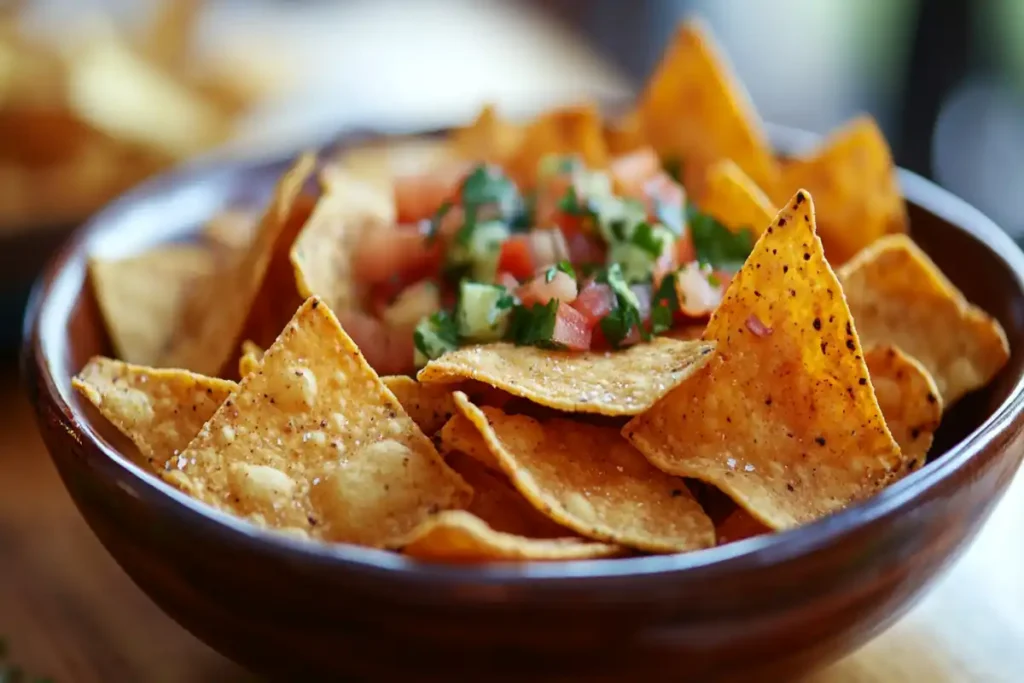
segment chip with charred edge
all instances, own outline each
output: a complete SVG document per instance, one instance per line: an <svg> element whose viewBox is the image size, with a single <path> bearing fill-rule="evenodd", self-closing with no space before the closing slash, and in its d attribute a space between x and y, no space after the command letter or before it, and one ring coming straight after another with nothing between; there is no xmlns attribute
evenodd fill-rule
<svg viewBox="0 0 1024 683"><path fill-rule="evenodd" d="M908 223L905 204L898 183L897 174L887 142L873 119L865 116L853 120L835 132L810 154L787 161L782 168L781 179L775 192L775 200L780 203L802 186L810 191L819 210L819 234L830 264L838 266L885 234L906 232Z"/></svg>
<svg viewBox="0 0 1024 683"><path fill-rule="evenodd" d="M466 159L494 163L502 163L509 159L521 143L524 131L522 127L502 118L493 104L488 104L482 109L477 117L469 126L455 130L452 134L452 140L456 153Z"/></svg>
<svg viewBox="0 0 1024 683"><path fill-rule="evenodd" d="M307 154L302 156L278 183L273 199L262 217L253 242L235 265L226 272L215 274L207 287L195 287L196 297L189 301L182 319L191 323L181 325L171 346L161 359L161 365L184 368L209 375L218 374L224 370L237 352L248 317L264 280L279 239L284 230L293 205L316 164L315 155Z"/></svg>
<svg viewBox="0 0 1024 683"><path fill-rule="evenodd" d="M454 396L460 411L479 431L497 462L514 486L539 510L556 522L588 538L653 552L680 552L712 546L715 541L713 524L681 479L660 472L618 434L617 429L558 418L541 422L522 415L508 415L495 408L478 408L460 391Z"/></svg>
<svg viewBox="0 0 1024 683"><path fill-rule="evenodd" d="M1009 360L1009 347L1005 332L997 320L969 302L928 257L907 235L891 235L877 241L840 269L838 273L858 329L866 346L892 344L921 363L935 380L947 409L965 394L987 384Z"/></svg>
<svg viewBox="0 0 1024 683"><path fill-rule="evenodd" d="M182 244L156 248L136 256L118 259L93 258L89 265L92 286L110 338L118 357L128 362L147 365L155 364L174 334L174 328L185 299L194 283L212 274L215 267L213 256L208 249L195 245Z"/></svg>
<svg viewBox="0 0 1024 683"><path fill-rule="evenodd" d="M550 156L577 156L588 168L601 169L608 165L608 152L604 142L602 121L596 106L589 104L561 108L543 114L528 125L523 132L522 139L512 158L508 162L510 173L523 188L533 187L540 162Z"/></svg>
<svg viewBox="0 0 1024 683"><path fill-rule="evenodd" d="M503 473L491 469L470 456L459 451L446 454L446 462L474 489L474 497L467 510L481 519L496 531L532 538L563 538L577 536L573 532L553 521L539 512L513 487ZM469 421L460 414L452 418ZM470 422L469 428L474 429Z"/></svg>
<svg viewBox="0 0 1024 683"><path fill-rule="evenodd" d="M760 120L745 90L735 77L728 62L716 46L708 28L701 21L691 20L681 26L641 96L638 109L648 139L664 159L679 159L683 162L684 184L700 204L702 186L706 168L720 159L733 159L762 189L774 188L779 172Z"/></svg>
<svg viewBox="0 0 1024 683"><path fill-rule="evenodd" d="M923 466L942 417L943 407L942 398L932 377L919 362L892 346L880 346L867 349L865 358L873 388L887 426L903 452L908 468L912 470Z"/></svg>
<svg viewBox="0 0 1024 683"><path fill-rule="evenodd" d="M721 545L750 538L772 532L771 530L752 516L744 508L737 507L734 511L727 515L716 527L717 544Z"/></svg>
<svg viewBox="0 0 1024 683"><path fill-rule="evenodd" d="M765 194L743 171L732 159L724 159L713 164L707 169L700 207L702 212L710 215L731 230L737 231L745 227L750 229L756 236L760 236L771 223L778 211Z"/></svg>
<svg viewBox="0 0 1024 683"><path fill-rule="evenodd" d="M717 341L716 353L705 367L623 428L623 433L649 460L663 471L712 483L766 525L780 530L812 521L877 492L904 472L906 460L885 424L868 375L856 329L838 280L827 263L815 232L813 203L809 194L800 190L763 234L709 322L704 338Z"/></svg>
<svg viewBox="0 0 1024 683"><path fill-rule="evenodd" d="M443 385L433 385L421 383L410 377L402 375L381 377L384 384L396 397L410 416L425 434L431 436L440 430L456 411L451 388Z"/></svg>
<svg viewBox="0 0 1024 683"><path fill-rule="evenodd" d="M451 382L474 379L544 406L568 412L594 413L611 416L640 414L675 386L693 374L706 363L715 347L713 343L698 341L689 342L666 338L657 338L648 343L638 344L622 351L610 352L565 352L501 343L462 347L428 363L417 375L421 382Z"/></svg>
<svg viewBox="0 0 1024 683"><path fill-rule="evenodd" d="M104 417L135 444L143 458L154 471L162 471L166 463L182 452L216 410L238 386L234 382L195 374L182 369L159 369L135 365L103 357L93 357L72 381L74 388L94 405Z"/></svg>
<svg viewBox="0 0 1024 683"><path fill-rule="evenodd" d="M190 443L167 479L198 499L267 527L303 532L319 539L381 547L394 543L439 510L465 507L471 500L472 490L439 456L431 443L381 382L326 305L315 297L306 301L266 353L257 372L247 376Z"/></svg>
<svg viewBox="0 0 1024 683"><path fill-rule="evenodd" d="M381 194L381 189L343 172L337 171L306 225L291 248L290 258L299 292L304 296L319 296L334 310L342 312L357 306L359 293L352 267L352 254L364 231L388 229L395 221L394 197Z"/></svg>
<svg viewBox="0 0 1024 683"><path fill-rule="evenodd" d="M475 515L465 511L444 511L426 521L405 539L402 550L407 555L423 561L454 563L475 563L499 561L567 561L616 557L624 554L623 548L612 544L600 543L577 538L534 539L496 531Z"/></svg>

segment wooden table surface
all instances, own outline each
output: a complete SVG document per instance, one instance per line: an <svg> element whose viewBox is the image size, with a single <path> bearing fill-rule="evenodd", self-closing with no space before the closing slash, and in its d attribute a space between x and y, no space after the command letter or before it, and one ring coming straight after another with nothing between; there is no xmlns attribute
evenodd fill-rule
<svg viewBox="0 0 1024 683"><path fill-rule="evenodd" d="M203 645L163 614L135 586L106 553L79 515L65 491L36 431L31 409L18 386L13 366L0 366L0 636L6 642L9 659L33 675L47 675L56 683L106 683L128 681L163 683L226 683L254 679ZM807 683L1012 683L1024 679L1024 478L1019 476L974 545L937 587L892 629L837 665L812 677Z"/></svg>

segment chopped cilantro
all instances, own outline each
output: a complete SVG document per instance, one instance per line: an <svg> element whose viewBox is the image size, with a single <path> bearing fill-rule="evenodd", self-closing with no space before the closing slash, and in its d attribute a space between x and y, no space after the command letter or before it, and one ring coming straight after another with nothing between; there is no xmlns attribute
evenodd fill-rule
<svg viewBox="0 0 1024 683"><path fill-rule="evenodd" d="M575 280L576 276L575 270L570 262L566 260L562 260L557 264L548 268L544 273L545 282L549 283L553 281L558 271L562 272L570 276Z"/></svg>
<svg viewBox="0 0 1024 683"><path fill-rule="evenodd" d="M511 319L506 337L515 344L519 346L539 346L543 348L556 348L556 344L552 342L559 304L558 299L553 299L544 305L535 303L531 306L519 305L512 309Z"/></svg>
<svg viewBox="0 0 1024 683"><path fill-rule="evenodd" d="M707 264L716 269L731 271L738 271L752 251L755 239L752 231L745 227L734 233L710 215L702 213L691 204L687 208L687 215L690 232L698 260L703 264Z"/></svg>
<svg viewBox="0 0 1024 683"><path fill-rule="evenodd" d="M649 254L654 261L662 255L665 246L664 241L665 234L647 222L641 222L633 231L629 241Z"/></svg>
<svg viewBox="0 0 1024 683"><path fill-rule="evenodd" d="M459 348L459 339L457 323L453 316L446 311L442 310L420 320L413 333L414 345L418 356L422 358L423 362L437 358L446 352Z"/></svg>
<svg viewBox="0 0 1024 683"><path fill-rule="evenodd" d="M429 222L429 226L426 241L429 246L434 242L439 232L443 220L453 207L453 203L449 200L445 200L431 218Z"/></svg>
<svg viewBox="0 0 1024 683"><path fill-rule="evenodd" d="M464 180L460 189L460 197L464 212L464 221L455 237L456 243L465 245L469 243L476 227L481 209L487 207L493 209L496 215L486 217L502 221L512 221L521 211L521 199L516 185L496 167L480 164Z"/></svg>
<svg viewBox="0 0 1024 683"><path fill-rule="evenodd" d="M582 202L576 190L575 185L570 184L565 194L558 200L558 206L559 210L568 215L579 216L587 216L592 215L591 209L587 206L585 201Z"/></svg>
<svg viewBox="0 0 1024 683"><path fill-rule="evenodd" d="M650 334L643 326L639 309L639 302L635 294L629 287L618 264L614 262L603 272L598 275L597 281L609 285L616 297L617 306L600 321L600 325L606 339L613 348L618 348L634 328L638 330L642 339L646 341L650 339Z"/></svg>
<svg viewBox="0 0 1024 683"><path fill-rule="evenodd" d="M652 297L651 322L651 334L659 334L670 329L673 322L673 314L679 307L675 283L676 277L674 273L664 277Z"/></svg>

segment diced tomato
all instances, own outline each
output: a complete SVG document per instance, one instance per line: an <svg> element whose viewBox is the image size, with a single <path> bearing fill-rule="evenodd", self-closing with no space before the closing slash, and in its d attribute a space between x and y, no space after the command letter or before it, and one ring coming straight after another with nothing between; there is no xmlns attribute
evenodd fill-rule
<svg viewBox="0 0 1024 683"><path fill-rule="evenodd" d="M552 341L571 350L587 350L591 347L592 335L592 328L587 325L587 321L581 313L572 307L564 303L560 303L558 309L552 337Z"/></svg>
<svg viewBox="0 0 1024 683"><path fill-rule="evenodd" d="M572 303L576 299L578 294L576 281L566 273L557 270L549 282L546 274L537 275L516 290L516 295L525 306L531 306L535 304L545 305L553 299L566 304Z"/></svg>
<svg viewBox="0 0 1024 683"><path fill-rule="evenodd" d="M436 241L429 245L425 236L414 226L381 227L365 232L357 245L352 258L354 275L359 281L370 284L383 282L396 276L400 284L406 284L436 273L443 257L443 245Z"/></svg>
<svg viewBox="0 0 1024 683"><path fill-rule="evenodd" d="M569 171L545 177L542 183L536 189L534 208L534 219L535 225L544 226L559 224L565 216L559 207L561 201L573 183L572 175Z"/></svg>
<svg viewBox="0 0 1024 683"><path fill-rule="evenodd" d="M531 249L529 235L525 234L511 236L502 245L497 266L498 271L508 273L520 280L530 277L535 272L535 266Z"/></svg>
<svg viewBox="0 0 1024 683"><path fill-rule="evenodd" d="M515 290L520 284L517 278L507 272L499 272L495 280L495 284L499 285L510 291Z"/></svg>
<svg viewBox="0 0 1024 683"><path fill-rule="evenodd" d="M577 233L567 237L567 243L570 262L575 265L588 264L603 264L606 259L606 249L603 243L599 239L581 234Z"/></svg>
<svg viewBox="0 0 1024 683"><path fill-rule="evenodd" d="M652 147L644 147L625 155L619 156L612 160L609 168L616 192L628 196L642 198L645 182L662 171L659 157Z"/></svg>
<svg viewBox="0 0 1024 683"><path fill-rule="evenodd" d="M402 223L412 223L432 217L444 201L452 198L468 169L466 164L459 163L441 168L433 168L427 173L412 175L403 175L395 177L393 181L398 220Z"/></svg>
<svg viewBox="0 0 1024 683"><path fill-rule="evenodd" d="M615 308L617 302L614 294L609 286L605 284L591 283L582 289L572 306L584 316L588 325L592 327L597 325L599 321Z"/></svg>
<svg viewBox="0 0 1024 683"><path fill-rule="evenodd" d="M697 256L693 242L689 231L677 240L675 245L676 249L676 258L677 264L688 264L697 260Z"/></svg>
<svg viewBox="0 0 1024 683"><path fill-rule="evenodd" d="M358 310L349 309L338 312L338 319L344 329L360 349L369 364L381 375L406 374L414 370L414 346L412 329L397 329L387 326L384 322Z"/></svg>

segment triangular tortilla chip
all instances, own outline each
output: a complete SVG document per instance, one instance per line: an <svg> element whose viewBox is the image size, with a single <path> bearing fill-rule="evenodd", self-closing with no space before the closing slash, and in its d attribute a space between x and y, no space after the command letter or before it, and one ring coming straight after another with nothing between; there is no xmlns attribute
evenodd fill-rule
<svg viewBox="0 0 1024 683"><path fill-rule="evenodd" d="M184 244L161 247L135 256L113 260L93 258L89 265L92 286L116 355L127 362L148 365L155 364L171 339L185 299L194 283L208 277L214 272L215 260L209 250L201 246Z"/></svg>
<svg viewBox="0 0 1024 683"><path fill-rule="evenodd" d="M456 129L451 136L452 143L457 154L466 159L478 162L503 163L509 159L521 143L524 131L522 127L503 119L493 104L485 105L475 120L468 127Z"/></svg>
<svg viewBox="0 0 1024 683"><path fill-rule="evenodd" d="M778 211L765 194L743 171L732 159L725 159L714 163L708 168L700 206L702 212L710 215L732 231L738 231L745 227L750 229L755 236L760 236L772 222Z"/></svg>
<svg viewBox="0 0 1024 683"><path fill-rule="evenodd" d="M641 118L637 110L617 119L605 122L604 129L604 139L610 155L615 156L625 155L647 146L648 142L644 132Z"/></svg>
<svg viewBox="0 0 1024 683"><path fill-rule="evenodd" d="M542 422L520 415L508 415L495 408L477 408L459 391L455 395L460 411L479 431L497 462L519 492L552 520L588 538L654 552L680 552L712 546L715 541L713 524L681 480L657 470L612 428L564 419L553 419Z"/></svg>
<svg viewBox="0 0 1024 683"><path fill-rule="evenodd" d="M396 397L410 416L425 434L431 436L440 430L456 411L451 388L446 386L425 384L403 374L381 377L384 384Z"/></svg>
<svg viewBox="0 0 1024 683"><path fill-rule="evenodd" d="M717 545L721 545L750 538L772 532L771 530L752 516L744 509L738 507L716 526Z"/></svg>
<svg viewBox="0 0 1024 683"><path fill-rule="evenodd" d="M446 422L438 434L439 447L446 456L455 453L459 453L469 456L491 471L503 474L501 467L477 428L467 419L459 413Z"/></svg>
<svg viewBox="0 0 1024 683"><path fill-rule="evenodd" d="M241 209L229 209L215 215L207 221L202 230L202 238L212 246L223 252L230 254L241 254L251 244L260 221L260 215L252 211Z"/></svg>
<svg viewBox="0 0 1024 683"><path fill-rule="evenodd" d="M241 351L241 355L239 359L239 377L243 378L248 375L258 370L260 364L261 364L264 351L258 344L249 340L245 340L242 344Z"/></svg>
<svg viewBox="0 0 1024 683"><path fill-rule="evenodd" d="M303 305L272 347L267 350L258 371L242 380L237 391L220 407L182 454L168 479L200 500L266 526L309 534L325 540L385 547L410 532L438 510L463 507L471 500L472 490L442 460L430 442L378 378L325 304L313 297Z"/></svg>
<svg viewBox="0 0 1024 683"><path fill-rule="evenodd" d="M664 159L678 160L683 166L685 188L700 202L702 194L701 188L707 167L721 159L732 159L763 189L770 191L778 180L778 169L760 120L745 89L735 77L727 60L714 43L709 29L700 21L690 20L680 27L641 96L638 109L648 139Z"/></svg>
<svg viewBox="0 0 1024 683"><path fill-rule="evenodd" d="M260 222L255 238L245 253L228 272L216 276L205 286L197 289L197 297L191 301L183 314L184 320L171 347L161 360L161 365L184 368L209 375L235 371L235 365L231 362L239 348L244 329L266 276L273 256L279 248L278 241L285 229L294 204L301 192L304 184L315 168L316 157L307 153L280 179L271 202Z"/></svg>
<svg viewBox="0 0 1024 683"><path fill-rule="evenodd" d="M776 201L781 202L802 186L810 191L819 210L819 234L830 263L838 266L885 234L906 232L908 223L905 206L888 144L873 118L865 116L853 120L835 132L810 154L787 161L783 167L780 181L775 192Z"/></svg>
<svg viewBox="0 0 1024 683"><path fill-rule="evenodd" d="M548 156L576 155L588 168L602 169L607 167L609 158L603 135L603 127L599 111L595 105L587 104L560 108L543 114L528 125L523 133L521 142L508 164L509 173L522 188L530 188L534 186L540 162Z"/></svg>
<svg viewBox="0 0 1024 683"><path fill-rule="evenodd" d="M858 336L838 281L825 259L814 229L814 206L809 194L800 190L757 242L708 324L704 338L717 341L716 353L705 367L623 428L623 433L657 467L672 474L695 478L715 485L762 522L777 530L815 520L878 491L905 471L905 460L885 423L872 389Z"/></svg>
<svg viewBox="0 0 1024 683"><path fill-rule="evenodd" d="M234 382L198 375L181 369L158 369L134 365L103 357L94 357L72 381L74 388L98 408L102 415L137 446L141 455L154 471L162 471L168 462L183 451L217 409L237 387Z"/></svg>
<svg viewBox="0 0 1024 683"><path fill-rule="evenodd" d="M1000 324L984 311L968 302L964 296L913 241L905 235L893 235L880 239L839 270L839 275L858 329L866 346L879 345L894 345L921 363L935 380L947 409L965 394L988 384L1009 359L1008 341Z"/></svg>
<svg viewBox="0 0 1024 683"><path fill-rule="evenodd" d="M590 541L578 538L534 539L496 531L475 515L464 511L445 511L429 519L405 539L402 550L406 555L425 561L453 563L475 563L499 561L562 561L604 558L620 556L624 551L620 546Z"/></svg>
<svg viewBox="0 0 1024 683"><path fill-rule="evenodd" d="M893 346L881 346L868 349L864 355L876 397L889 430L900 447L909 471L923 466L942 417L943 407L941 396L933 379L920 363Z"/></svg>
<svg viewBox="0 0 1024 683"><path fill-rule="evenodd" d="M417 375L421 382L453 382L472 378L542 405L568 412L596 413L610 416L639 414L706 363L715 345L700 341L689 342L666 338L656 338L649 343L638 344L622 351L606 352L563 352L502 343L462 347L428 363Z"/></svg>

